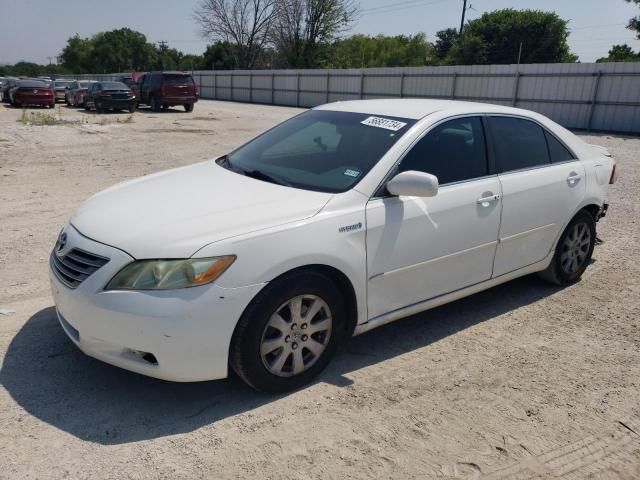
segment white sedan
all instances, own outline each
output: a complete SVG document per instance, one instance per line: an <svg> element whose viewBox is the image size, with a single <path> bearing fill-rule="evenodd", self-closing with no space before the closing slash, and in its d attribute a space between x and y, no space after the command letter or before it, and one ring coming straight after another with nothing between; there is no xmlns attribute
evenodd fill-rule
<svg viewBox="0 0 640 480"><path fill-rule="evenodd" d="M408 315L423 311L533 272L561 286L577 281L589 265L596 238L596 222L606 213L608 184L615 182L615 162L604 148L589 145L541 114L487 104L412 99L339 102L309 110L281 124L220 158L122 183L92 197L78 209L60 234L50 258L50 277L60 324L74 343L89 356L135 372L172 381L200 381L227 377L229 366L250 385L263 391L284 391L305 384L325 367L342 340Z"/></svg>

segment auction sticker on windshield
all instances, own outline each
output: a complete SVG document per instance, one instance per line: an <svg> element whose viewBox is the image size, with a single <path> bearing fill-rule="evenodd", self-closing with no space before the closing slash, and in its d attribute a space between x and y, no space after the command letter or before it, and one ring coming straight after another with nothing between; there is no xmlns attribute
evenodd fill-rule
<svg viewBox="0 0 640 480"><path fill-rule="evenodd" d="M361 122L361 124L389 130L394 131L398 131L408 124L394 120L378 117L372 116Z"/></svg>

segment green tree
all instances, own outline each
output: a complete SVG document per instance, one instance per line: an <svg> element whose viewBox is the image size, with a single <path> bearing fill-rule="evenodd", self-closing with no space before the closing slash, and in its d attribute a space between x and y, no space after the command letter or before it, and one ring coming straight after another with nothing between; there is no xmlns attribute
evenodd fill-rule
<svg viewBox="0 0 640 480"><path fill-rule="evenodd" d="M356 19L358 8L354 0L277 0L275 4L273 24L269 33L279 57L279 61L291 68L314 68L323 65L331 51L330 46L339 34L347 30Z"/></svg>
<svg viewBox="0 0 640 480"><path fill-rule="evenodd" d="M459 33L457 29L453 28L449 28L444 30L438 31L436 34L436 41L434 45L434 52L436 57L440 60L444 60L447 56L456 42L458 41L459 37Z"/></svg>
<svg viewBox="0 0 640 480"><path fill-rule="evenodd" d="M356 35L337 41L332 45L330 54L326 66L332 68L361 68L384 67L421 66L430 64L433 60L433 47L426 39L424 33L411 36L400 35L396 36L389 36L379 35L374 37L363 35Z"/></svg>
<svg viewBox="0 0 640 480"><path fill-rule="evenodd" d="M94 73L125 72L145 70L157 63L157 52L153 45L147 42L145 35L139 32L126 28L97 34L91 40L92 44L91 61Z"/></svg>
<svg viewBox="0 0 640 480"><path fill-rule="evenodd" d="M636 36L639 40L640 38L640 16L637 16L631 19L630 18L627 28L635 32L636 32ZM640 0L624 0L628 3L633 3L637 5L640 5Z"/></svg>
<svg viewBox="0 0 640 480"><path fill-rule="evenodd" d="M633 51L632 47L626 44L621 45L615 45L610 49L608 53L608 57L604 57L596 60L597 63L614 62L629 62L636 61L640 60L640 54Z"/></svg>
<svg viewBox="0 0 640 480"><path fill-rule="evenodd" d="M451 63L460 64L511 64L517 61L520 44L522 44L521 63L555 63L576 61L577 57L571 53L567 40L569 33L567 27L568 21L562 19L555 13L530 10L503 9L483 14L480 18L467 22L461 40L454 45L448 58Z"/></svg>
<svg viewBox="0 0 640 480"><path fill-rule="evenodd" d="M67 44L63 49L60 55L60 60L63 66L70 71L79 74L92 72L92 66L90 61L92 54L93 47L91 39L83 39L76 33L75 35L67 40Z"/></svg>

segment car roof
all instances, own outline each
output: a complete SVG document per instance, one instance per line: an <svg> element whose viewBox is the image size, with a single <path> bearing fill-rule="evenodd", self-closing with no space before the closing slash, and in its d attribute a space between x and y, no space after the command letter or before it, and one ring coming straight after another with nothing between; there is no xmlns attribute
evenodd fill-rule
<svg viewBox="0 0 640 480"><path fill-rule="evenodd" d="M318 110L338 111L414 119L418 120L436 112L447 111L453 114L476 113L506 113L531 116L531 113L524 110L492 104L451 100L405 98L407 99L380 99L345 101L331 103L314 108Z"/></svg>

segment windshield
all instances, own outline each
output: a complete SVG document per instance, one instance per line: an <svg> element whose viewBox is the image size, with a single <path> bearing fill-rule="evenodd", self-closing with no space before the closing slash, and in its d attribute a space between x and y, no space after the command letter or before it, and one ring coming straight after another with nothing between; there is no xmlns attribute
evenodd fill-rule
<svg viewBox="0 0 640 480"><path fill-rule="evenodd" d="M63 88L71 85L75 81L57 80L59 81L55 81L55 86L59 88Z"/></svg>
<svg viewBox="0 0 640 480"><path fill-rule="evenodd" d="M128 90L127 86L120 82L102 82L102 88L105 90Z"/></svg>
<svg viewBox="0 0 640 480"><path fill-rule="evenodd" d="M281 124L236 150L226 157L224 165L228 168L256 178L299 188L332 193L344 192L356 185L413 124L415 120L391 117L379 117L367 114L316 110L310 110Z"/></svg>

